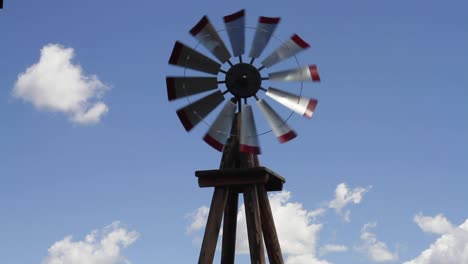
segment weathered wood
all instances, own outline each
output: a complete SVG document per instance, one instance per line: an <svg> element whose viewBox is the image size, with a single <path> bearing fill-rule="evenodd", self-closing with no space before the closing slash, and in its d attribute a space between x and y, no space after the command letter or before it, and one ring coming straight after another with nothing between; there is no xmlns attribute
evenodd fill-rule
<svg viewBox="0 0 468 264"><path fill-rule="evenodd" d="M205 231L201 249L198 264L209 264L213 263L216 247L217 242L221 225L223 214L225 207L227 195L227 189L222 187L216 187L214 191L211 204Z"/></svg>
<svg viewBox="0 0 468 264"><path fill-rule="evenodd" d="M199 179L199 187L212 187L221 186L240 185L261 183L265 184L267 191L281 191L285 182L285 178L265 167L259 167L257 163L257 167L229 168L214 170L208 170L196 171L195 174ZM247 166L251 163L243 162L243 165Z"/></svg>
<svg viewBox="0 0 468 264"><path fill-rule="evenodd" d="M263 183L265 185L268 180L268 175L258 175L260 176L250 177L239 177L235 176L219 177L207 177L199 178L199 186L202 187L209 187L228 186L232 186L247 185Z"/></svg>
<svg viewBox="0 0 468 264"><path fill-rule="evenodd" d="M229 191L225 209L224 213L223 230L222 247L221 260L221 264L234 264L235 258L236 231L237 227L237 223L238 203L239 193L238 193L230 188Z"/></svg>
<svg viewBox="0 0 468 264"><path fill-rule="evenodd" d="M270 205L267 193L265 186L261 185L257 185L257 190L260 208L260 212L262 223L262 228L264 239L265 244L270 264L282 264L284 263L280 246Z"/></svg>
<svg viewBox="0 0 468 264"><path fill-rule="evenodd" d="M263 241L261 225L261 221L259 203L258 197L257 190L255 185L249 185L245 187L244 194L244 200L246 219L248 235L250 253L251 263L256 264L265 264L265 257L263 245Z"/></svg>

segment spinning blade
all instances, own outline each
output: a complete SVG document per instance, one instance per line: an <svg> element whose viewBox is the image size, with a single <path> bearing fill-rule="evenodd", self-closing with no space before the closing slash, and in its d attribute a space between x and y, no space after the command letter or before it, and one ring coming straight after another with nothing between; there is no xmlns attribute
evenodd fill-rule
<svg viewBox="0 0 468 264"><path fill-rule="evenodd" d="M221 65L202 54L194 50L178 41L176 41L171 56L169 60L169 64L185 67L200 71L211 74L217 75Z"/></svg>
<svg viewBox="0 0 468 264"><path fill-rule="evenodd" d="M308 118L311 118L316 107L318 101L315 99L310 99L306 97L299 96L289 93L270 87L267 91L266 95L293 111Z"/></svg>
<svg viewBox="0 0 468 264"><path fill-rule="evenodd" d="M256 102L264 115L277 138L280 143L284 143L294 139L297 135L281 118L264 100L261 99Z"/></svg>
<svg viewBox="0 0 468 264"><path fill-rule="evenodd" d="M181 98L192 95L215 89L218 87L217 78L215 77L166 77L167 93L169 101L175 100Z"/></svg>
<svg viewBox="0 0 468 264"><path fill-rule="evenodd" d="M276 28L280 21L280 17L265 17L261 16L259 19L252 46L249 57L254 58L258 58L261 54L268 43Z"/></svg>
<svg viewBox="0 0 468 264"><path fill-rule="evenodd" d="M237 105L230 99L225 105L216 119L211 126L208 131L205 135L203 139L205 142L217 150L221 152L223 149L230 135L231 128Z"/></svg>
<svg viewBox="0 0 468 264"><path fill-rule="evenodd" d="M262 61L262 65L266 67L271 67L271 66L280 62L294 55L303 50L304 50L311 46L307 43L296 34L291 37L291 39L287 41L277 49L265 59Z"/></svg>
<svg viewBox="0 0 468 264"><path fill-rule="evenodd" d="M241 113L241 120L240 143L240 151L242 152L256 154L260 154L261 150L259 144L257 132L256 128L253 114L252 109L250 105L243 105Z"/></svg>
<svg viewBox="0 0 468 264"><path fill-rule="evenodd" d="M224 43L221 39L216 30L209 20L207 16L205 16L190 30L190 34L193 36L207 49L219 60L224 64L231 56Z"/></svg>
<svg viewBox="0 0 468 264"><path fill-rule="evenodd" d="M277 72L271 73L269 75L269 80L278 81L310 81L319 82L320 78L316 65L310 65L305 67L294 69Z"/></svg>
<svg viewBox="0 0 468 264"><path fill-rule="evenodd" d="M177 114L182 124L187 131L189 131L195 126L212 111L224 100L224 95L219 91L214 92L209 95L198 100L192 103L181 109L177 110Z"/></svg>
<svg viewBox="0 0 468 264"><path fill-rule="evenodd" d="M245 46L245 9L235 13L224 17L224 21L233 51L233 55L236 57L240 56L244 54Z"/></svg>

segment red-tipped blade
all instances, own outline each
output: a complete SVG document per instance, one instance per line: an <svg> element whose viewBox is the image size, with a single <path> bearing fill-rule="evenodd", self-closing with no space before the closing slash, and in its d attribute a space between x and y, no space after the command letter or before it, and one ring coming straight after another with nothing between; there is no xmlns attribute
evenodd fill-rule
<svg viewBox="0 0 468 264"><path fill-rule="evenodd" d="M235 13L224 17L224 21L233 51L234 57L240 56L244 54L245 46L245 9Z"/></svg>
<svg viewBox="0 0 468 264"><path fill-rule="evenodd" d="M225 105L216 119L211 126L208 131L205 135L203 139L205 142L217 150L221 152L230 135L231 128L233 120L236 110L236 104L229 99Z"/></svg>
<svg viewBox="0 0 468 264"><path fill-rule="evenodd" d="M265 59L262 61L262 65L268 68L269 67L282 61L294 55L303 50L307 49L310 45L307 43L296 34L295 34L287 41L277 49Z"/></svg>
<svg viewBox="0 0 468 264"><path fill-rule="evenodd" d="M252 45L250 53L250 58L258 58L261 54L267 45L276 28L280 21L280 17L266 17L260 16Z"/></svg>
<svg viewBox="0 0 468 264"><path fill-rule="evenodd" d="M269 80L278 81L310 81L319 82L320 78L316 65L310 65L300 68L294 69L277 72L271 73L269 75Z"/></svg>
<svg viewBox="0 0 468 264"><path fill-rule="evenodd" d="M190 30L190 34L193 36L207 49L219 60L224 64L231 56L224 43L218 34L216 30L209 20L207 16L205 16Z"/></svg>
<svg viewBox="0 0 468 264"><path fill-rule="evenodd" d="M168 100L170 101L200 93L207 91L216 89L218 87L217 78L215 77L166 77L167 90Z"/></svg>
<svg viewBox="0 0 468 264"><path fill-rule="evenodd" d="M259 144L257 132L253 114L252 109L250 105L243 105L241 110L241 118L240 141L240 151L242 152L256 154L260 154L261 150Z"/></svg>
<svg viewBox="0 0 468 264"><path fill-rule="evenodd" d="M192 69L200 71L211 74L217 75L221 65L200 53L194 50L180 42L177 41L174 46L171 56L169 60L169 64L175 65Z"/></svg>
<svg viewBox="0 0 468 264"><path fill-rule="evenodd" d="M297 135L281 118L266 102L261 99L256 102L264 115L273 131L280 143L284 143L294 139Z"/></svg>
<svg viewBox="0 0 468 264"><path fill-rule="evenodd" d="M299 96L289 93L270 87L267 91L266 95L295 112L308 118L311 118L313 114L318 102L316 99Z"/></svg>
<svg viewBox="0 0 468 264"><path fill-rule="evenodd" d="M177 114L182 124L187 131L189 131L195 126L212 111L224 100L223 94L219 91L214 92L207 96L200 99L181 109L177 110Z"/></svg>

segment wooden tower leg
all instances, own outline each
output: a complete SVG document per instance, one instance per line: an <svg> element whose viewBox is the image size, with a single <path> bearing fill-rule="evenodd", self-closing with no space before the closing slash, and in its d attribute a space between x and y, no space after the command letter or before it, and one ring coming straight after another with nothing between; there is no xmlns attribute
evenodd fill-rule
<svg viewBox="0 0 468 264"><path fill-rule="evenodd" d="M217 242L221 225L223 214L225 207L227 196L227 189L223 187L216 187L214 191L209 213L203 240L198 263L201 264L212 264L213 262Z"/></svg>
<svg viewBox="0 0 468 264"><path fill-rule="evenodd" d="M237 223L238 203L239 193L231 188L229 188L225 211L224 212L223 232L222 247L221 260L221 264L235 264L235 253L236 235Z"/></svg>
<svg viewBox="0 0 468 264"><path fill-rule="evenodd" d="M246 217L249 244L251 263L254 264L265 264L265 257L263 245L262 233L261 224L260 209L258 197L257 190L255 185L247 185L244 189L244 201Z"/></svg>
<svg viewBox="0 0 468 264"><path fill-rule="evenodd" d="M259 200L263 234L270 264L282 264L284 263L280 246L276 230L268 197L267 192L264 185L257 185L258 198Z"/></svg>

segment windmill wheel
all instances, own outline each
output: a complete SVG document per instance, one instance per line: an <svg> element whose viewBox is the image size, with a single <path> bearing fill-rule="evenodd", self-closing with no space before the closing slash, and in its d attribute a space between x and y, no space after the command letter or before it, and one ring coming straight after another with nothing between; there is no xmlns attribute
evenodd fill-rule
<svg viewBox="0 0 468 264"><path fill-rule="evenodd" d="M241 114L240 145L240 151L255 154L261 154L257 131L252 111L252 107L246 99L254 98L257 104L280 143L285 143L298 136L278 114L259 94L263 94L298 114L311 118L317 105L317 100L270 87L266 89L262 87L262 81L266 80L279 81L320 81L317 67L313 65L282 71L269 73L267 77L262 77L263 70L294 56L298 53L308 48L309 44L296 34L284 42L262 61L260 67L255 67L253 63L262 53L269 42L280 21L280 17L260 17L255 32L251 49L249 54L250 62L242 62L245 48L245 9L224 17L224 21L232 49L233 56L229 51L209 19L205 16L190 30L190 34L196 38L219 62L215 61L182 43L177 40L169 60L170 64L214 75L216 77L166 77L167 91L169 101L211 91L207 96L201 98L178 110L177 114L182 124L188 132L204 119L225 100L225 95L229 93L232 97L224 106L204 137L204 141L217 150L222 151L227 140L236 111ZM229 60L233 57L239 57L239 63L234 64ZM220 69L224 63L228 63L229 67L227 71ZM222 91L218 89L220 84L225 84L226 90ZM218 80L217 75L225 75L223 80Z"/></svg>

